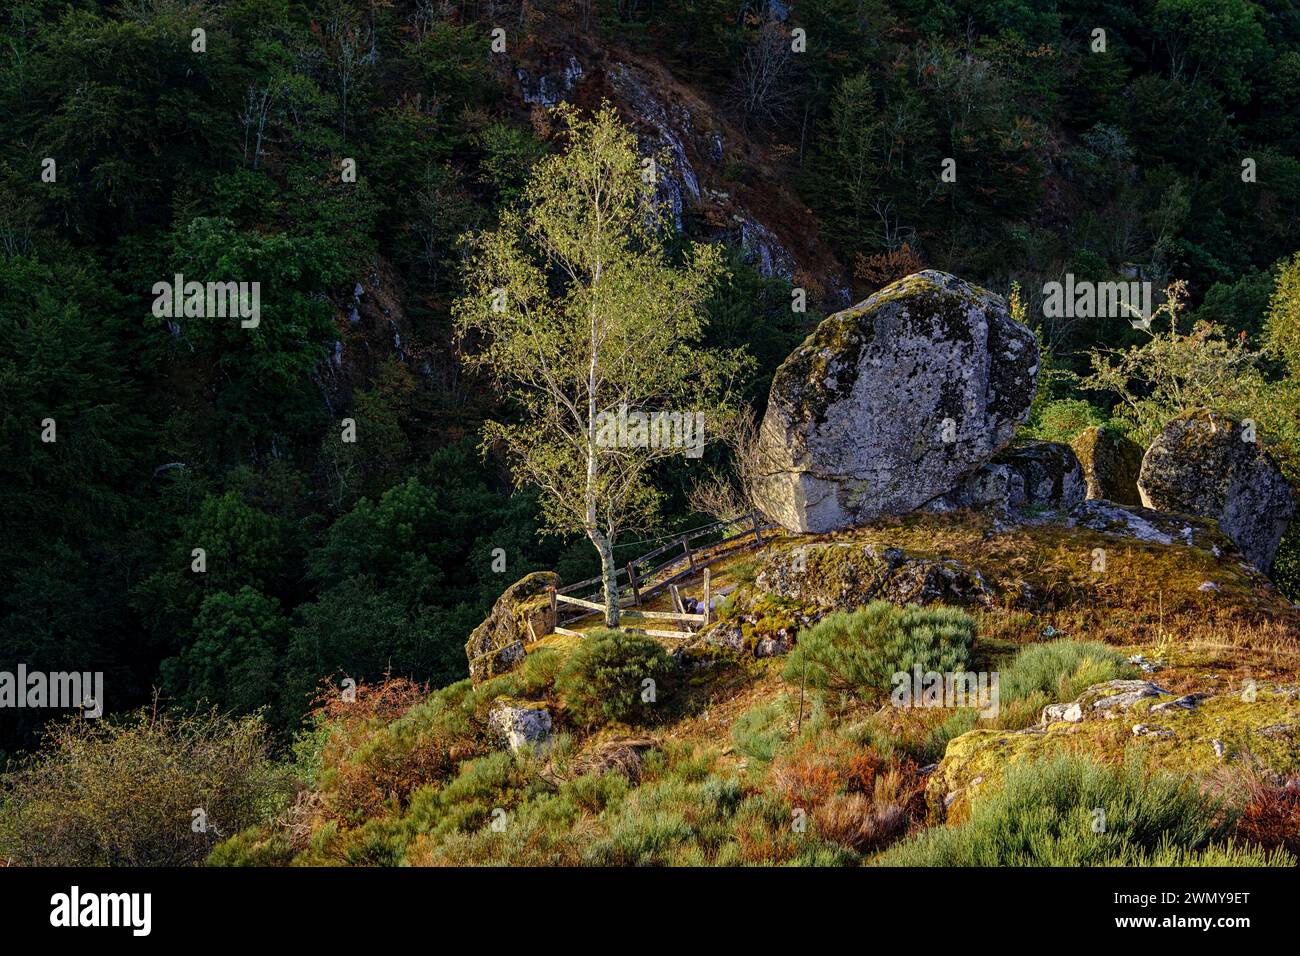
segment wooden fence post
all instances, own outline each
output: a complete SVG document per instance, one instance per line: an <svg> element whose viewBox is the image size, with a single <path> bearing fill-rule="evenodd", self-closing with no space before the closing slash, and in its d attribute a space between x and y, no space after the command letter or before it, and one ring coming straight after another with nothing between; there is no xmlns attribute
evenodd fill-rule
<svg viewBox="0 0 1300 956"><path fill-rule="evenodd" d="M633 596L635 605L639 608L642 603L635 569L634 562L629 562L626 567Z"/></svg>
<svg viewBox="0 0 1300 956"><path fill-rule="evenodd" d="M695 562L694 557L688 542L688 539L684 536L681 540L681 542L691 570L695 570Z"/></svg>
<svg viewBox="0 0 1300 956"><path fill-rule="evenodd" d="M556 588L553 586L549 588L550 610L553 616L557 614L557 604L558 606Z"/></svg>
<svg viewBox="0 0 1300 956"><path fill-rule="evenodd" d="M706 567L703 573L703 596L704 606L703 610L704 620L704 627L708 626L711 620L711 588L710 569Z"/></svg>
<svg viewBox="0 0 1300 956"><path fill-rule="evenodd" d="M763 545L763 539L758 518L756 514L751 514L751 519L757 545Z"/></svg>

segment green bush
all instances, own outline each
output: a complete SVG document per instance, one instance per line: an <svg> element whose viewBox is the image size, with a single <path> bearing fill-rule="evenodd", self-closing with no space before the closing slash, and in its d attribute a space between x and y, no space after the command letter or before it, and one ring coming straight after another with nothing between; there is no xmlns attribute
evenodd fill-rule
<svg viewBox="0 0 1300 956"><path fill-rule="evenodd" d="M1224 805L1183 778L1170 775L1146 776L1138 765L1112 769L1072 756L1053 761L1013 765L1007 770L1004 788L975 802L969 820L959 826L931 828L881 854L873 863L888 866L1048 866L1223 865L1293 865L1289 855L1226 846L1232 816Z"/></svg>
<svg viewBox="0 0 1300 956"><path fill-rule="evenodd" d="M598 630L589 633L573 652L556 678L555 685L576 724L585 728L611 722L635 723L647 720L653 713L657 702L644 699L644 680L654 680L657 697L673 669L673 663L662 646L650 637L609 630Z"/></svg>
<svg viewBox="0 0 1300 956"><path fill-rule="evenodd" d="M732 740L736 751L752 760L767 763L773 759L777 750L787 737L787 728L790 722L790 707L787 695L781 695L774 700L749 708L734 720L731 732Z"/></svg>
<svg viewBox="0 0 1300 956"><path fill-rule="evenodd" d="M1275 560L1271 576L1278 589L1291 601L1300 601L1300 521L1293 521L1283 536Z"/></svg>
<svg viewBox="0 0 1300 956"><path fill-rule="evenodd" d="M894 673L911 671L916 665L926 671L949 672L966 670L975 631L974 620L956 608L896 607L880 600L856 611L832 613L801 633L784 669L783 678L792 683L806 682L811 687L859 693L887 692Z"/></svg>
<svg viewBox="0 0 1300 956"><path fill-rule="evenodd" d="M1131 675L1131 669L1121 654L1102 643L1065 639L1024 648L999 673L999 703L998 726L1009 729L1022 728L1036 723L1043 708L1050 703L1073 700L1088 686Z"/></svg>
<svg viewBox="0 0 1300 956"><path fill-rule="evenodd" d="M1102 415L1088 402L1080 399L1065 398L1048 402L1043 405L1035 419L1025 431L1028 436L1041 440L1068 443L1089 427L1105 423Z"/></svg>
<svg viewBox="0 0 1300 956"><path fill-rule="evenodd" d="M1131 670L1123 655L1101 642L1064 639L1023 648L999 675L999 701L1004 704L1029 697L1037 691L1046 694L1054 701L1074 700L1087 686L1127 676Z"/></svg>

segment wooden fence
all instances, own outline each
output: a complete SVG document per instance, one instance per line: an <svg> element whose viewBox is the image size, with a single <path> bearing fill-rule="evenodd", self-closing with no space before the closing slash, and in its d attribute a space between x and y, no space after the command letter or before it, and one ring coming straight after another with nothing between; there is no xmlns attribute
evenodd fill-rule
<svg viewBox="0 0 1300 956"><path fill-rule="evenodd" d="M771 530L776 526L762 522L757 515L751 514L739 519L719 522L690 531L627 563L616 571L615 579L619 589L620 615L704 626L711 622L711 588L709 564L742 548L761 546L764 542L763 532ZM583 609L561 622L566 625L604 610L604 602L592 598L603 597L603 578L599 576L556 589L552 594L553 610L557 611L557 634L579 634L561 625L558 604ZM703 614L687 613L676 582L703 569L704 599ZM675 608L673 612L640 610L644 600L667 589ZM685 638L693 635L692 631L669 631L637 628L653 636ZM594 585L598 592L585 599L574 596L574 592L590 591ZM701 541L719 534L723 536L717 540Z"/></svg>

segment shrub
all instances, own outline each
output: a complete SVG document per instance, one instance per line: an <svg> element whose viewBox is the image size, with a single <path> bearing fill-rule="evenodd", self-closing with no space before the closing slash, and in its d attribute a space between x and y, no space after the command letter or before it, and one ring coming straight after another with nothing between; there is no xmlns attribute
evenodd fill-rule
<svg viewBox="0 0 1300 956"><path fill-rule="evenodd" d="M934 827L885 852L873 862L882 866L1119 866L1212 863L1216 865L1281 865L1286 855L1246 851L1224 845L1231 821L1224 805L1182 778L1171 775L1145 776L1141 767L1109 768L1075 757L1009 766L1002 789L975 801L970 818L962 825Z"/></svg>
<svg viewBox="0 0 1300 956"><path fill-rule="evenodd" d="M90 721L76 718L50 725L40 750L19 762L16 769L0 778L0 856L23 866L177 866L201 863L218 840L265 820L286 805L290 788L288 777L270 761L268 729L257 715L234 720L212 713L164 715L142 710L119 720ZM195 827L195 810L203 810L204 828Z"/></svg>
<svg viewBox="0 0 1300 956"><path fill-rule="evenodd" d="M1281 847L1294 854L1300 855L1300 779L1294 779L1281 783L1252 773L1246 777L1247 800L1238 823L1237 839L1269 849Z"/></svg>
<svg viewBox="0 0 1300 956"><path fill-rule="evenodd" d="M1051 401L1044 404L1033 422L1025 430L1025 435L1039 440L1069 443L1082 432L1091 426L1105 424L1102 416L1089 402L1079 399L1064 398Z"/></svg>
<svg viewBox="0 0 1300 956"><path fill-rule="evenodd" d="M657 693L661 692L674 667L665 649L650 637L609 630L598 630L589 633L573 652L554 682L574 722L586 728L610 722L634 723L647 720L653 713L656 702L643 699L643 681L654 680Z"/></svg>
<svg viewBox="0 0 1300 956"><path fill-rule="evenodd" d="M772 701L754 706L744 712L733 722L731 736L736 751L750 759L765 763L772 761L777 751L786 738L790 722L790 707L788 699L784 694Z"/></svg>
<svg viewBox="0 0 1300 956"><path fill-rule="evenodd" d="M1131 669L1121 654L1101 642L1064 639L1023 648L999 675L999 704L1006 705L1041 694L1046 695L1048 702L1073 700L1089 686L1126 676Z"/></svg>
<svg viewBox="0 0 1300 956"><path fill-rule="evenodd" d="M976 627L969 616L956 608L920 608L912 605L901 609L881 600L857 611L832 613L800 634L795 649L790 653L783 675L788 682L807 682L808 686L858 693L886 693L896 672L910 672L916 665L926 671L949 672L965 670Z"/></svg>

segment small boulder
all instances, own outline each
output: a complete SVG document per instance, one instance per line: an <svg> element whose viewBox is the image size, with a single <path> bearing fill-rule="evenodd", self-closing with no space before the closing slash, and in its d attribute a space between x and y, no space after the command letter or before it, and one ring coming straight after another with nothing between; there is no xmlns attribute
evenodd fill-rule
<svg viewBox="0 0 1300 956"><path fill-rule="evenodd" d="M924 271L895 282L854 306L827 318L776 371L754 456L756 504L772 520L792 532L821 533L855 526L880 516L907 513L950 490L1012 440L1016 427L1027 418L1039 369L1038 347L1033 333L1010 316L1004 299L943 272Z"/></svg>
<svg viewBox="0 0 1300 956"><path fill-rule="evenodd" d="M1043 711L1040 720L1040 726L1045 727L1058 722L1076 723L1082 721L1083 715L1080 705L1075 702L1050 704L1046 706Z"/></svg>
<svg viewBox="0 0 1300 956"><path fill-rule="evenodd" d="M1145 507L1215 518L1221 531L1230 538L1248 561L1267 574L1271 568L1282 536L1296 508L1291 487L1274 461L1237 421L1202 408L1182 414L1169 422L1144 455L1139 478L1139 490Z"/></svg>
<svg viewBox="0 0 1300 956"><path fill-rule="evenodd" d="M1108 715L1113 714L1121 710L1128 710L1140 700L1169 694L1151 681L1118 679L1091 686L1080 696L1076 702L1084 713L1095 711Z"/></svg>
<svg viewBox="0 0 1300 956"><path fill-rule="evenodd" d="M489 712L489 725L496 737L514 753L528 752L535 755L546 751L551 745L552 717L544 705L534 703L500 700L493 705Z"/></svg>
<svg viewBox="0 0 1300 956"><path fill-rule="evenodd" d="M547 571L531 573L509 587L495 603L487 618L471 633L465 647L471 679L476 683L510 670L525 658L524 645L550 633L555 627L554 615L551 611L548 590L561 582L557 574Z"/></svg>
<svg viewBox="0 0 1300 956"><path fill-rule="evenodd" d="M1103 499L1127 505L1140 505L1141 500L1137 484L1143 456L1143 448L1116 429L1103 426L1096 426L1086 429L1070 444L1081 465L1087 488L1086 495L1087 499Z"/></svg>

